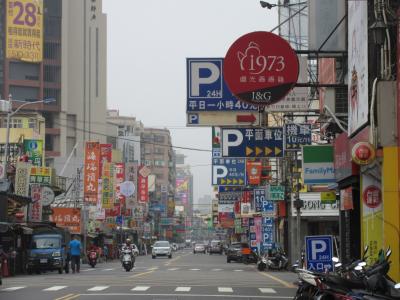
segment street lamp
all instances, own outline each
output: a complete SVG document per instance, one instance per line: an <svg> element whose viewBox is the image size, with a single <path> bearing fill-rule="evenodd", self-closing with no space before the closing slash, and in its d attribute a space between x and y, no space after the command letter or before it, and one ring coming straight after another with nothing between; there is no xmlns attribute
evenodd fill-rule
<svg viewBox="0 0 400 300"><path fill-rule="evenodd" d="M12 100L12 98L10 94L9 97L7 109L7 128L6 135L5 156L5 177L7 180L8 160L9 147L10 131L10 123L11 117L17 113L23 108L29 105L34 104L43 103L47 104L52 103L56 101L56 99L52 98L48 98L41 100L29 102L27 101L16 100ZM12 111L12 103L13 101L20 102L24 103L17 107L16 111Z"/></svg>

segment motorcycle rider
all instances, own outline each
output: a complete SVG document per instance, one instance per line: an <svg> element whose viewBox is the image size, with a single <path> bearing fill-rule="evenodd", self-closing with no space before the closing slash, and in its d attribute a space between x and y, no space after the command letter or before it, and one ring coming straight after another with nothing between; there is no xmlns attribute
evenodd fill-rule
<svg viewBox="0 0 400 300"><path fill-rule="evenodd" d="M135 260L135 258L133 253L133 249L134 249L132 245L131 240L128 238L127 238L124 245L123 244L121 253L124 250L129 249L131 253L133 263Z"/></svg>

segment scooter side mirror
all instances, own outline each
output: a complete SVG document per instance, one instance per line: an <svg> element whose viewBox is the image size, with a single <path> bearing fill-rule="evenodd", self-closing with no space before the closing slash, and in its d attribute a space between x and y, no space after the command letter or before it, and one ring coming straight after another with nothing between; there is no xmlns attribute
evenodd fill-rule
<svg viewBox="0 0 400 300"><path fill-rule="evenodd" d="M395 284L394 288L396 289L400 289L400 283L396 283L398 284Z"/></svg>
<svg viewBox="0 0 400 300"><path fill-rule="evenodd" d="M339 261L339 258L335 257L332 257L332 261L336 263L340 262Z"/></svg>
<svg viewBox="0 0 400 300"><path fill-rule="evenodd" d="M358 265L358 267L357 265L354 269L358 271L361 271L363 268L362 267Z"/></svg>
<svg viewBox="0 0 400 300"><path fill-rule="evenodd" d="M335 266L337 268L341 267L342 265L342 263L336 263Z"/></svg>
<svg viewBox="0 0 400 300"><path fill-rule="evenodd" d="M360 262L358 265L358 266L363 267L364 267L368 264L365 262Z"/></svg>

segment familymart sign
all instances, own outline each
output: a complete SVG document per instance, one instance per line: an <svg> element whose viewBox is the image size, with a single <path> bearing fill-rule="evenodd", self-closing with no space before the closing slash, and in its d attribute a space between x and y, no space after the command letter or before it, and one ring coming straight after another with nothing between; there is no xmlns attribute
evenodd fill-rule
<svg viewBox="0 0 400 300"><path fill-rule="evenodd" d="M334 151L333 146L329 145L318 145L316 146L303 146L302 150L303 164L303 173L304 183L312 185L321 184L328 184L335 183L334 162L333 164Z"/></svg>

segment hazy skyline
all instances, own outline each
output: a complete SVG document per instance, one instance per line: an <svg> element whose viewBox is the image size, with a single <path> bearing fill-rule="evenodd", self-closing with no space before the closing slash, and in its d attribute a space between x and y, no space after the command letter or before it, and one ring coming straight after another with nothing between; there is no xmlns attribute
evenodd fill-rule
<svg viewBox="0 0 400 300"><path fill-rule="evenodd" d="M108 109L119 109L121 115L132 116L143 122L144 127L170 128L173 146L206 149L211 150L211 128L186 128L186 57L224 57L230 45L241 35L254 31L268 31L277 25L277 8L271 10L263 9L258 0L163 0L146 1L142 0L103 0L103 10L107 15L108 33ZM186 163L190 165L194 178L194 201L205 195L212 195L211 176L211 153L176 149L187 156Z"/></svg>

